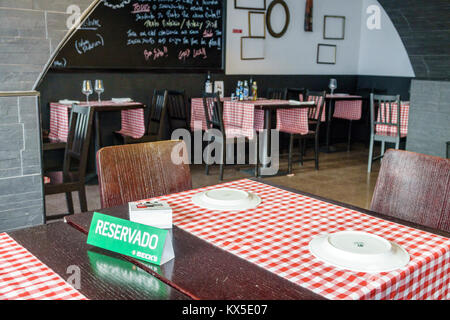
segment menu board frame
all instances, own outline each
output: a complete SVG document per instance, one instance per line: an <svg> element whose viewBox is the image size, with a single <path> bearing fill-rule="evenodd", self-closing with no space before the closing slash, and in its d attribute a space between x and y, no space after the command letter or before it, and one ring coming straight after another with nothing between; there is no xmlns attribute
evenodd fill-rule
<svg viewBox="0 0 450 320"><path fill-rule="evenodd" d="M220 0L222 13L221 18L222 26L221 30L222 34L221 41L221 57L219 62L216 67L208 66L198 66L193 64L172 66L128 66L124 65L116 66L84 65L69 64L64 60L64 66L58 65L60 66L55 67L55 61L57 61L59 53L64 49L64 47L71 43L71 39L76 36L77 32L76 31L71 34L69 38L65 39L64 46L61 47L55 55L55 60L50 67L51 72L65 72L92 71L94 72L98 70L105 72L117 72L118 70L126 72L147 72L150 70L155 72L174 73L191 73L195 71L197 73L205 73L209 71L216 73L225 73L226 65L227 21L227 1L222 1ZM92 12L84 20L89 19Z"/></svg>

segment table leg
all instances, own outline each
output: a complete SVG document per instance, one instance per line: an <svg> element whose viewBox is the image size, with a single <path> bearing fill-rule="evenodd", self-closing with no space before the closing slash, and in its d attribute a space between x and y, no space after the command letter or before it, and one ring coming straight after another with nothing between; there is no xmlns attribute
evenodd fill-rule
<svg viewBox="0 0 450 320"><path fill-rule="evenodd" d="M320 149L321 152L328 153L336 152L336 148L334 146L330 146L331 142L331 127L332 117L334 106L335 101L332 99L330 99L328 105L327 103L326 107L328 110L326 122L326 145Z"/></svg>
<svg viewBox="0 0 450 320"><path fill-rule="evenodd" d="M270 138L271 120L271 110L267 109L265 110L264 111L264 129L262 140L262 148L261 171L265 170L264 169L269 167Z"/></svg>

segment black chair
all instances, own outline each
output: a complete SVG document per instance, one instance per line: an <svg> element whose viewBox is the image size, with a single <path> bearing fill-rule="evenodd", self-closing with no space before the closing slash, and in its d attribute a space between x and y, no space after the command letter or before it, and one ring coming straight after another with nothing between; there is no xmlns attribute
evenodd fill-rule
<svg viewBox="0 0 450 320"><path fill-rule="evenodd" d="M168 122L170 133L177 129L181 128L189 130L189 118L188 105L185 93L185 91L168 90L167 101L167 108Z"/></svg>
<svg viewBox="0 0 450 320"><path fill-rule="evenodd" d="M152 102L152 106L150 112L148 120L147 128L146 132L142 138L136 139L130 136L123 134L119 132L114 132L116 140L116 144L130 144L152 142L163 140L166 130L165 122L167 109L168 94L167 90L154 90Z"/></svg>
<svg viewBox="0 0 450 320"><path fill-rule="evenodd" d="M368 163L368 172L371 172L371 169L373 161L380 159L384 156L386 143L395 143L395 149L400 149L400 143L406 141L406 136L402 136L400 128L401 126L400 116L401 106L400 95L378 95L370 94L370 115L371 123L370 128L371 132L370 137L369 158ZM377 131L377 125L382 125L391 128L395 128L396 133L392 135L387 134ZM381 154L375 157L373 155L373 148L375 140L381 142ZM379 110L385 117L380 117L380 121L377 120ZM393 116L394 108L396 108L397 116L394 120Z"/></svg>
<svg viewBox="0 0 450 320"><path fill-rule="evenodd" d="M287 89L283 88L269 88L267 91L266 98L269 99L286 100L287 94Z"/></svg>
<svg viewBox="0 0 450 320"><path fill-rule="evenodd" d="M306 101L313 100L317 103L315 106L308 108L309 133L305 135L293 134L290 135L289 149L288 168L288 174L292 174L292 168L293 148L294 140L297 139L299 140L300 157L300 162L303 166L303 162L313 160L315 161L315 169L319 171L319 134L322 115L325 109L325 105L326 91L317 92L306 90ZM315 141L315 146L314 150L315 154L314 158L310 159L303 159L306 152L306 141L312 139Z"/></svg>
<svg viewBox="0 0 450 320"><path fill-rule="evenodd" d="M301 95L305 100L306 92L307 90L304 88L287 88L286 91L286 99L289 100L295 100L299 101Z"/></svg>
<svg viewBox="0 0 450 320"><path fill-rule="evenodd" d="M66 145L63 168L63 171L49 172L45 172L44 175L50 178L50 183L44 185L44 191L45 195L50 195L54 194L65 193L69 213L47 217L47 221L61 218L69 214L74 214L73 200L71 192L78 192L79 196L81 212L88 211L85 187L85 179L90 140L91 138L94 109L90 107L85 107L74 105L72 107L69 126L69 133Z"/></svg>
<svg viewBox="0 0 450 320"><path fill-rule="evenodd" d="M224 173L224 168L226 160L226 145L232 143L234 148L235 138L227 138L223 120L223 105L217 92L212 94L208 93L203 93L203 99L204 111L206 119L206 123L207 129L205 133L211 143L215 142L215 136L210 134L210 130L214 129L219 131L222 137L220 144L221 147L220 152L220 169L219 180L222 181ZM258 158L259 150L258 145L259 143L258 134L256 134L256 153L255 176L256 178L258 176L259 162L259 156ZM210 152L206 152L208 155L205 172L207 176L209 173L209 164L211 161ZM245 141L249 141L246 137Z"/></svg>

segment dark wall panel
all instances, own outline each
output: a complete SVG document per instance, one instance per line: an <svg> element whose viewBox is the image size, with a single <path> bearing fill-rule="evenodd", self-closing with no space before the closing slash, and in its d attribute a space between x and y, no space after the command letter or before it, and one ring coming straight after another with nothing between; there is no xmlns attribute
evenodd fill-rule
<svg viewBox="0 0 450 320"><path fill-rule="evenodd" d="M450 1L446 0L378 0L390 17L399 34L402 39L411 61L417 78L422 79L450 80Z"/></svg>

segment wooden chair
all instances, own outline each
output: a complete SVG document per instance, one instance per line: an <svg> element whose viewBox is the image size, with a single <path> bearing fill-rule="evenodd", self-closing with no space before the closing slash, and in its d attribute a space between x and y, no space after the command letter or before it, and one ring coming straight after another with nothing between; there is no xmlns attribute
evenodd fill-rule
<svg viewBox="0 0 450 320"><path fill-rule="evenodd" d="M379 213L398 218L429 227L450 232L450 160L442 158L404 151L390 149L385 154L381 166L370 209Z"/></svg>
<svg viewBox="0 0 450 320"><path fill-rule="evenodd" d="M73 105L71 111L69 126L69 133L66 146L63 167L63 171L51 172L46 172L44 175L50 178L50 183L44 185L44 189L45 195L50 195L54 194L65 193L69 214L74 214L73 201L71 192L77 191L79 195L80 205L81 211L84 212L88 211L85 187L85 179L90 140L91 140L92 127L94 111L93 108ZM49 216L48 220L58 219L68 214ZM76 166L76 171L72 168Z"/></svg>
<svg viewBox="0 0 450 320"><path fill-rule="evenodd" d="M168 141L107 147L103 148L97 152L97 158L100 194L102 208L106 208L126 204L129 202L136 201L183 191L192 189L192 186L186 146L183 141ZM182 150L182 157L180 163L173 163L172 154L178 154L177 150Z"/></svg>
<svg viewBox="0 0 450 320"><path fill-rule="evenodd" d="M373 161L380 159L384 156L385 148L385 143L395 143L395 149L400 149L400 143L406 141L406 136L401 135L400 125L401 127L400 114L401 104L400 95L378 95L370 94L370 117L371 121L370 130L371 130L370 137L369 157L368 164L368 171L370 174ZM396 128L396 135L389 135L384 133L380 133L377 129L377 125L379 125ZM373 147L375 141L381 141L381 153L379 156L373 157ZM382 117L379 122L377 119L379 107L383 109L379 110L384 114L384 118ZM396 120L392 116L394 108L396 108L397 114Z"/></svg>
<svg viewBox="0 0 450 320"><path fill-rule="evenodd" d="M226 159L226 146L231 143L235 144L235 138L227 138L227 136L223 120L223 105L217 92L212 94L208 93L204 93L203 96L204 113L206 118L206 125L207 127L206 134L210 143L215 142L215 137L210 131L214 129L221 133L222 138L220 144L221 147L220 152L220 167L219 180L223 181L224 170ZM255 177L257 177L259 173L258 171L259 167L259 158L258 156L259 152L258 143L259 145L258 133L255 137L256 147ZM205 174L209 176L209 163L213 161L208 157L206 162ZM244 139L248 142L248 138ZM208 151L208 156L210 156Z"/></svg>
<svg viewBox="0 0 450 320"><path fill-rule="evenodd" d="M287 89L283 88L269 88L267 91L266 98L269 99L286 100L287 93Z"/></svg>
<svg viewBox="0 0 450 320"><path fill-rule="evenodd" d="M305 98L307 90L304 88L287 88L286 91L286 99L300 101L300 97L303 97L303 99Z"/></svg>
<svg viewBox="0 0 450 320"><path fill-rule="evenodd" d="M186 98L185 91L168 90L167 101L167 111L169 127L170 133L177 129L182 128L188 130L190 129L189 122L188 104Z"/></svg>
<svg viewBox="0 0 450 320"><path fill-rule="evenodd" d="M288 170L288 174L292 174L292 168L293 148L294 140L297 139L299 140L300 157L300 162L303 166L303 162L313 160L315 161L315 169L319 171L319 133L322 116L325 108L325 103L326 91L317 92L306 90L306 101L312 100L316 101L317 105L308 109L308 118L310 130L307 135L291 134L290 137L289 147ZM315 147L314 150L315 154L314 158L310 159L303 159L306 151L306 141L313 139L315 143Z"/></svg>
<svg viewBox="0 0 450 320"><path fill-rule="evenodd" d="M163 140L166 130L166 114L167 98L168 94L167 90L154 90L151 108L146 132L144 136L138 139L122 134L118 132L114 132L117 144L132 144L149 142L153 142Z"/></svg>

